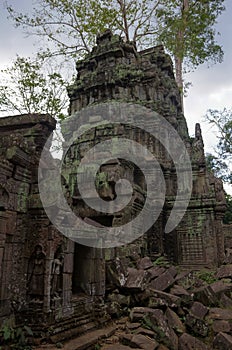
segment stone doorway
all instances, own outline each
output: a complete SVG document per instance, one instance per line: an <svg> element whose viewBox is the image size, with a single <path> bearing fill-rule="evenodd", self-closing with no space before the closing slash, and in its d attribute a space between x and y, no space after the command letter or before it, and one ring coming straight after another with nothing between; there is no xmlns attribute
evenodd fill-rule
<svg viewBox="0 0 232 350"><path fill-rule="evenodd" d="M105 290L105 262L104 257L103 250L91 247L86 246L76 243L75 244L74 253L72 283L72 296L84 295L91 296L99 295L103 295Z"/></svg>

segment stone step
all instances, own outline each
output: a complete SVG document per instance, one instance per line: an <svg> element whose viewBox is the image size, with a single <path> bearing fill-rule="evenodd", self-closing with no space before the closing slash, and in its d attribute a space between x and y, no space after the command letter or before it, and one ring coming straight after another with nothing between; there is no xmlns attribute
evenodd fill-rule
<svg viewBox="0 0 232 350"><path fill-rule="evenodd" d="M96 329L97 326L95 322L91 321L90 322L79 325L75 327L69 328L70 329L60 331L59 334L57 331L55 335L50 336L51 341L54 343L60 342L66 339L68 339L76 337L87 332L89 332L95 329Z"/></svg>
<svg viewBox="0 0 232 350"><path fill-rule="evenodd" d="M59 333L62 330L66 330L74 327L81 326L88 323L93 321L93 315L91 313L84 315L84 316L72 318L66 319L66 320L64 319L58 322L54 325L54 332L53 334Z"/></svg>
<svg viewBox="0 0 232 350"><path fill-rule="evenodd" d="M49 338L60 339L70 338L70 333L74 333L74 335L83 333L90 329L96 328L96 324L93 320L93 318L92 314L87 314L84 316L73 318L65 319L58 322L54 324L48 328L53 329ZM33 333L35 338L39 338L42 336L40 335L44 333L44 327L41 327L41 325L36 325L38 326L33 325L31 328L33 329ZM78 332L75 331L78 329ZM47 338L47 336L44 337Z"/></svg>
<svg viewBox="0 0 232 350"><path fill-rule="evenodd" d="M65 350L86 350L95 345L102 339L110 337L114 334L117 328L117 326L113 324L105 328L94 330L75 338L68 341L63 342L63 346L62 349ZM57 350L57 347L54 345L45 345L38 347L34 347L34 349L39 350Z"/></svg>

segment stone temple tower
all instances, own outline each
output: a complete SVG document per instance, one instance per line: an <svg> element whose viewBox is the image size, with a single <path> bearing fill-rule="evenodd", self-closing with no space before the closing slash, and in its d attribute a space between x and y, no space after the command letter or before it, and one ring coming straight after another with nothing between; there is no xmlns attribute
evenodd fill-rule
<svg viewBox="0 0 232 350"><path fill-rule="evenodd" d="M119 226L132 218L143 208L146 188L143 175L137 167L122 159L112 159L101 166L98 175L98 194L107 201L114 199L115 191L115 183L120 176L125 177L133 184L134 201L123 212L114 214L103 214L88 207L81 199L76 183L73 183L73 170L69 170L69 164L75 160L75 164L79 164L82 158L94 145L102 141L118 135L126 137L130 134L138 142L146 145L151 152L156 155L164 175L166 186L166 193L163 209L153 226L139 239L127 246L110 252L110 258L117 256L125 257L131 254L148 254L154 257L160 254L166 256L170 260L184 266L213 266L223 261L224 253L224 246L221 221L225 208L225 200L221 182L207 173L204 152L204 146L200 126L196 124L195 137L189 136L185 118L182 111L180 94L175 81L171 59L164 51L162 45L138 52L133 43L126 43L118 36L108 31L97 37L97 44L86 58L76 63L77 77L74 85L69 88L71 118L81 118L79 113L87 107L92 107L112 101L132 103L136 105L144 106L165 118L178 133L186 148L191 159L193 180L193 187L190 202L183 218L176 228L170 233L165 233L165 225L172 210L178 188L177 177L173 163L162 145L156 139L150 139L146 132L140 129L129 130L127 126L123 125L119 128L112 125L94 127L77 141L68 152L66 158L66 184L69 188L72 208L83 220L96 223L103 226ZM84 117L82 112L83 124L90 124L100 120L98 115L91 115ZM70 137L70 131L63 134L66 139Z"/></svg>
<svg viewBox="0 0 232 350"><path fill-rule="evenodd" d="M41 183L47 184L48 174L56 174L58 159L54 160L48 151L45 158L40 155L51 147L47 140L55 127L55 120L48 115L23 115L0 118L0 326L5 319L15 317L18 324L25 324L26 319L39 337L44 336L44 329L53 330L52 341L56 343L67 337L75 336L96 327L96 322L104 322L104 298L108 286L107 273L112 264L122 261L128 266L140 257L149 256L154 259L158 256L163 256L174 263L191 268L218 266L224 259L224 240L221 222L225 209L225 199L221 181L207 173L200 125L196 124L195 137L190 137L182 110L180 95L175 81L171 59L160 46L139 52L133 43L126 43L118 36L107 31L97 38L97 44L85 58L77 63L77 76L74 85L69 88L70 104L69 116L63 126L65 156L61 171L62 195L67 206L56 206L56 187L50 195L45 192L47 206L55 213L61 225L56 227L41 199ZM173 159L172 154L180 140L188 156L192 175L190 199L181 220L170 232L165 229L173 211L178 193L187 188L185 180L179 182L178 164L186 165L182 158ZM89 228L90 237L96 228L103 229L116 228L115 232L126 225L130 226L137 219L138 236L127 244L116 244L103 249L90 244L89 237L82 229L86 224ZM67 207L81 219L80 231L82 242L69 239L59 227L66 227L65 212ZM95 154L90 151L101 144L105 145L100 151L102 161L95 175L94 185L89 192L90 172L79 171L80 165L86 157L96 162ZM121 189L122 199L129 194L131 199L119 210L98 210L83 200L82 193L94 202L99 203L99 198L110 207L118 199ZM155 201L160 205L153 207L145 207L152 190L155 194ZM112 157L107 143L112 139L120 140L119 145L111 144L115 152ZM138 219L144 210L148 220L155 218L153 224L146 226L147 222ZM120 234L111 237L117 243L122 243L125 238L123 229ZM130 186L131 192L124 186L118 187L119 179L124 179ZM149 165L145 170L136 162L138 158ZM113 118L117 113L125 118L116 124ZM81 193L77 178L83 179L84 189ZM116 155L121 143L125 155ZM113 117L106 123L104 118L108 113ZM144 127L153 127L155 136ZM165 123L169 125L168 134L164 129ZM149 162L151 158L156 158L156 163ZM38 181L38 168L40 168L40 181ZM157 124L157 116L163 121ZM134 160L130 158L130 154L135 154ZM126 139L135 143L125 143ZM56 178L51 176L51 184ZM140 152L142 146L146 151Z"/></svg>

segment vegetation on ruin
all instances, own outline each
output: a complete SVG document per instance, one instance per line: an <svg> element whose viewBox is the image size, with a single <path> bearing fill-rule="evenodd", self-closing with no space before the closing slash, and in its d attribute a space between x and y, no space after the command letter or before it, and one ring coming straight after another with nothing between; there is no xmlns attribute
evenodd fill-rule
<svg viewBox="0 0 232 350"><path fill-rule="evenodd" d="M98 1L90 0L40 0L35 3L31 14L22 13L15 11L9 0L7 7L8 12L16 27L22 27L28 35L34 34L47 41L47 48L44 52L45 56L54 56L61 55L67 58L80 58L86 53L90 52L95 43L95 38L97 34L102 32L107 28L123 36L127 42L132 41L137 43L138 47L143 49L158 44L162 43L174 59L177 83L183 93L183 72L187 68L194 68L205 62L221 62L223 57L222 47L216 41L216 34L215 26L218 17L224 10L224 0L206 0L202 1L184 0L180 1L172 0L135 0L102 0Z"/></svg>
<svg viewBox="0 0 232 350"><path fill-rule="evenodd" d="M232 170L231 166L232 158L232 110L224 108L223 110L208 110L205 116L205 121L211 124L216 133L218 141L215 150L215 154L206 154L206 162L208 170L214 173L218 177L222 179L225 182L231 185L232 183ZM227 210L224 217L223 221L226 225L232 223L232 196L226 193Z"/></svg>
<svg viewBox="0 0 232 350"><path fill-rule="evenodd" d="M60 74L52 70L48 71L46 75L44 68L44 60L38 56L34 59L17 56L12 66L1 71L0 98L0 111L10 113L26 114L39 113L49 114L59 119L63 119L64 115L63 111L68 105L66 90L66 83Z"/></svg>
<svg viewBox="0 0 232 350"><path fill-rule="evenodd" d="M208 164L209 168L213 169L216 175L220 177L224 180L232 184L232 175L231 170L229 166L232 160L232 110L224 108L223 110L208 110L205 116L205 120L215 129L217 135L218 141L215 151L215 155L208 155Z"/></svg>
<svg viewBox="0 0 232 350"><path fill-rule="evenodd" d="M196 68L199 65L205 62L222 62L223 56L222 48L216 41L216 34L215 25L219 16L225 8L223 4L225 0L214 0L198 1L188 0L176 1L174 0L170 1L166 0L161 2L161 6L157 9L158 29L158 37L173 58L175 67L176 79L178 85L181 91L183 91L183 73L187 70Z"/></svg>
<svg viewBox="0 0 232 350"><path fill-rule="evenodd" d="M0 350L6 349L6 347L10 349L19 350L31 350L32 348L28 343L28 338L33 336L33 332L32 332L31 328L25 325L21 327L12 327L14 326L9 323L11 322L5 322L0 329Z"/></svg>

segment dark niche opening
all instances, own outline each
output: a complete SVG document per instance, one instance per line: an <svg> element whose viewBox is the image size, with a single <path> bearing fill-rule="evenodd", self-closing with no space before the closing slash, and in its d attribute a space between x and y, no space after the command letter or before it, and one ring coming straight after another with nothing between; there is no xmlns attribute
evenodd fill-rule
<svg viewBox="0 0 232 350"><path fill-rule="evenodd" d="M105 216L101 216L91 217L92 226L93 224L94 226L94 222L98 223L101 226L110 227L114 226L113 225L113 221L114 217L113 215L103 215ZM99 225L97 225L98 227Z"/></svg>
<svg viewBox="0 0 232 350"><path fill-rule="evenodd" d="M91 295L92 293L92 287L93 273L92 269L93 253L93 248L75 243L74 256L74 260L72 280L72 292L74 295L77 294L82 294Z"/></svg>

